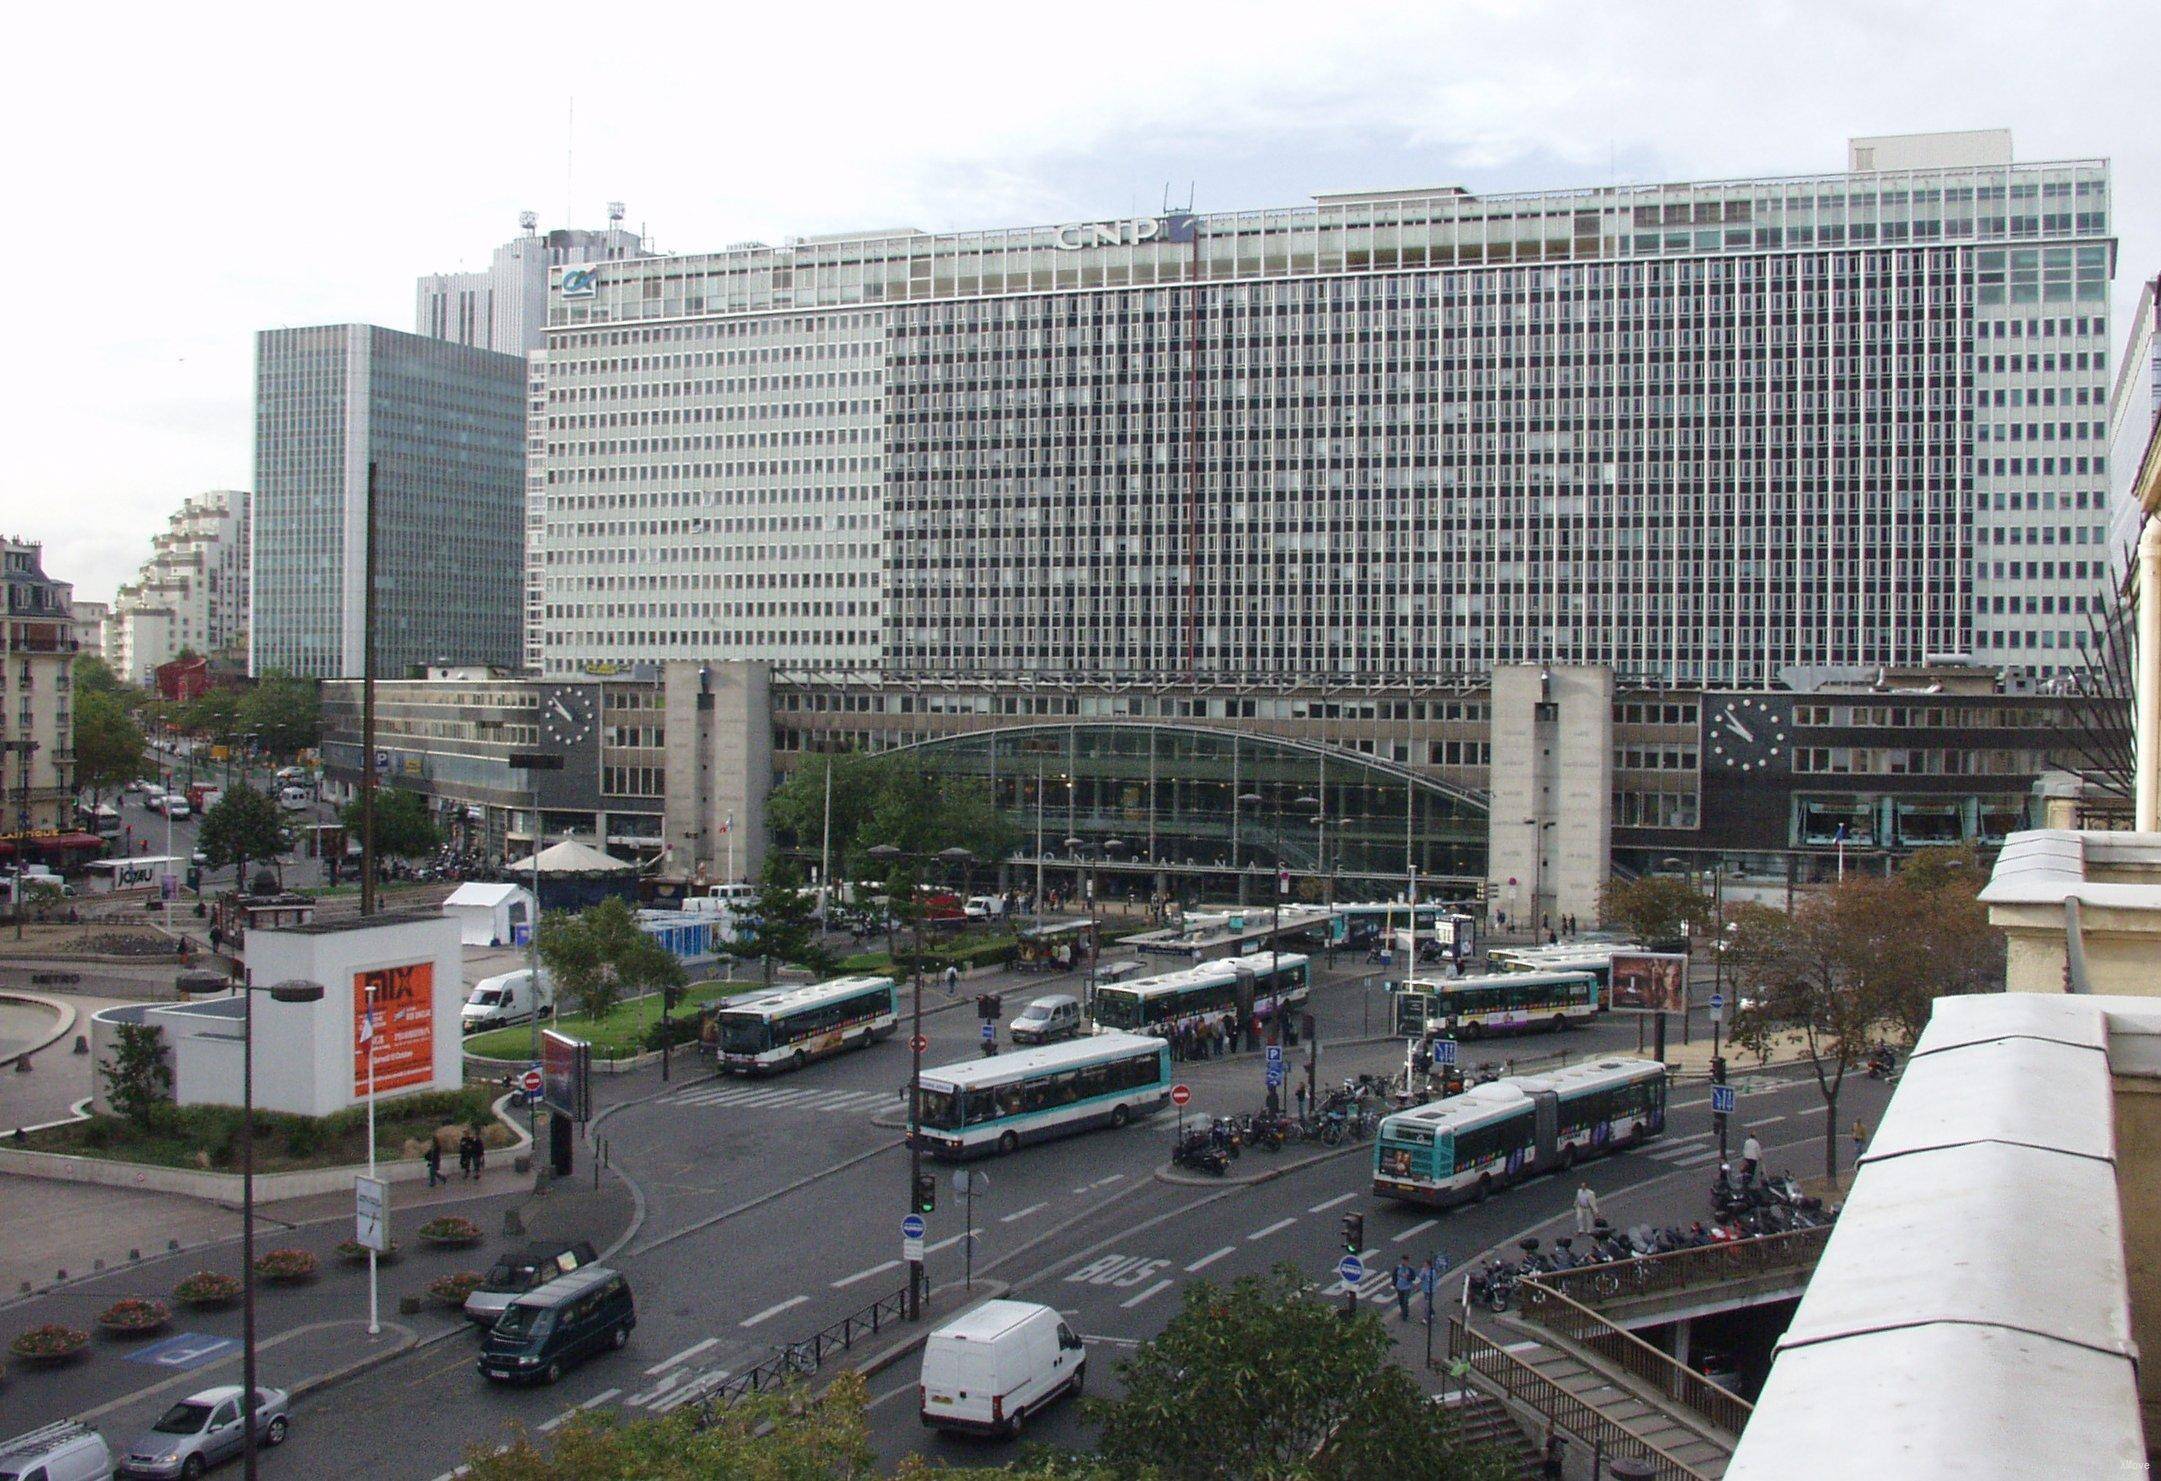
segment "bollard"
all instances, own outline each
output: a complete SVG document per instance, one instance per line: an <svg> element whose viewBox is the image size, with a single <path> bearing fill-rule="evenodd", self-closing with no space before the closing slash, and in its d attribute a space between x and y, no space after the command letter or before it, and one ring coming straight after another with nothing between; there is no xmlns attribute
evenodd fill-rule
<svg viewBox="0 0 2161 1481"><path fill-rule="evenodd" d="M63 1269L58 1270L56 1280L58 1282L65 1282L68 1278L67 1270Z"/></svg>
<svg viewBox="0 0 2161 1481"><path fill-rule="evenodd" d="M168 1252L177 1252L180 1247L179 1241L175 1238L168 1238L167 1247Z"/></svg>
<svg viewBox="0 0 2161 1481"><path fill-rule="evenodd" d="M24 1053L17 1056L14 1066L15 1071L19 1073L26 1073L31 1071L32 1067L31 1059L28 1053Z"/></svg>
<svg viewBox="0 0 2161 1481"><path fill-rule="evenodd" d="M131 1248L128 1257L131 1262L139 1261L141 1258L140 1250L136 1248Z"/></svg>
<svg viewBox="0 0 2161 1481"><path fill-rule="evenodd" d="M416 1295L408 1294L400 1297L398 1309L401 1315L413 1315L419 1313L421 1309L421 1299Z"/></svg>
<svg viewBox="0 0 2161 1481"><path fill-rule="evenodd" d="M94 1259L94 1271L102 1271L105 1267L105 1261L101 1258Z"/></svg>
<svg viewBox="0 0 2161 1481"><path fill-rule="evenodd" d="M78 1034L75 1038L72 1053L76 1055L84 1055L89 1053L86 1035Z"/></svg>
<svg viewBox="0 0 2161 1481"><path fill-rule="evenodd" d="M522 1237L525 1231L520 1211L515 1207L505 1210L503 1222L503 1233L506 1238Z"/></svg>

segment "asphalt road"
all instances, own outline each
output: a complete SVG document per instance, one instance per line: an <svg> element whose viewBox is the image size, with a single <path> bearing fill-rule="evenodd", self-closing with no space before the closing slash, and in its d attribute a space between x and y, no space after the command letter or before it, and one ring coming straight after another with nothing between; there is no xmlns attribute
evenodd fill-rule
<svg viewBox="0 0 2161 1481"><path fill-rule="evenodd" d="M908 1069L906 1026L889 1042L768 1081L721 1080L695 1061L665 1087L651 1070L602 1085L609 1108L593 1129L643 1205L634 1235L611 1261L631 1277L640 1323L625 1352L593 1359L552 1388L494 1389L474 1371L475 1340L462 1334L384 1364L301 1403L288 1446L266 1461L265 1474L431 1479L455 1468L470 1446L498 1443L515 1424L542 1432L581 1407L616 1405L633 1414L660 1412L903 1286L898 1223L905 1209L907 1160L897 1133L872 1119L897 1117ZM1186 1185L1158 1180L1175 1129L1168 1114L1123 1130L1091 1133L978 1163L990 1186L974 1203L975 1273L1059 1308L1090 1341L1090 1392L1114 1392L1116 1360L1162 1327L1194 1280L1230 1278L1288 1260L1317 1279L1332 1278L1342 1212L1365 1210L1370 1294L1377 1294L1394 1254L1443 1250L1453 1266L1565 1213L1574 1184L1548 1179L1442 1217L1374 1201L1366 1146L1303 1162L1308 1152L1247 1153L1237 1170L1291 1169L1267 1183ZM1700 1218L1716 1158L1703 1086L1678 1087L1664 1141L1600 1161L1584 1173L1618 1222ZM1345 1044L1385 1020L1385 998L1343 977L1363 963L1315 989L1323 1081L1400 1064L1400 1043ZM1821 1109L1812 1082L1774 1071L1743 1097L1742 1121L1760 1130L1774 1166L1821 1167ZM998 1447L930 1436L914 1414L915 1362L910 1358L873 1379L877 1448L887 1464L910 1451L974 1461L999 1458ZM1262 1099L1262 1062L1250 1055L1180 1066L1196 1115L1252 1110ZM1468 1059L1634 1050L1636 1024L1618 1017L1562 1036L1499 1041L1467 1050ZM967 1215L943 1165L937 1205L925 1243L933 1285L963 1280ZM979 1024L966 1001L926 1018L927 1066L974 1056ZM1077 1409L1047 1413L1030 1437L1065 1446L1088 1443ZM1879 1119L1882 1088L1850 1080L1841 1120ZM1069 980L1036 978L1001 984L1008 1020L1035 993L1069 989ZM925 1005L939 1009L945 994L931 986Z"/></svg>

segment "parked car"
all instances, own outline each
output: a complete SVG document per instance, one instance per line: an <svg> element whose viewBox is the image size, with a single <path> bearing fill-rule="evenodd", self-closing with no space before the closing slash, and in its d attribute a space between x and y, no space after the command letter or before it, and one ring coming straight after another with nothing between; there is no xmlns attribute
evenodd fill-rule
<svg viewBox="0 0 2161 1481"><path fill-rule="evenodd" d="M1051 1307L1025 1302L992 1299L931 1332L926 1340L919 1387L921 1423L939 1429L1017 1436L1031 1415L1067 1394L1080 1395L1084 1385L1086 1354L1083 1342Z"/></svg>
<svg viewBox="0 0 2161 1481"><path fill-rule="evenodd" d="M164 794L155 805L155 810L176 821L186 819L192 816L192 808L184 794Z"/></svg>
<svg viewBox="0 0 2161 1481"><path fill-rule="evenodd" d="M478 1287L469 1296L463 1308L467 1320L492 1327L513 1300L562 1276L592 1264L596 1258L592 1245L584 1241L534 1241L520 1251L497 1260Z"/></svg>
<svg viewBox="0 0 2161 1481"><path fill-rule="evenodd" d="M211 1467L239 1455L243 1449L242 1388L235 1384L203 1390L170 1406L148 1431L129 1445L117 1473L124 1477L194 1480ZM289 1430L289 1400L286 1391L273 1388L257 1388L254 1418L259 1445L275 1446L283 1443Z"/></svg>
<svg viewBox="0 0 2161 1481"><path fill-rule="evenodd" d="M1049 995L1032 1000L1011 1024L1009 1032L1014 1044L1045 1044L1076 1036L1081 1026L1081 1007L1077 999L1068 995Z"/></svg>
<svg viewBox="0 0 2161 1481"><path fill-rule="evenodd" d="M460 1011L462 1032L469 1034L492 1028L522 1023L553 1008L555 995L554 984L546 968L539 969L537 994L534 988L535 976L533 969L522 969L487 978L476 984Z"/></svg>
<svg viewBox="0 0 2161 1481"><path fill-rule="evenodd" d="M477 1367L482 1374L493 1381L554 1383L573 1364L595 1351L623 1348L636 1324L634 1302L627 1282L618 1271L591 1265L550 1282L513 1300L486 1335Z"/></svg>
<svg viewBox="0 0 2161 1481"><path fill-rule="evenodd" d="M0 1481L110 1481L114 1471L109 1448L98 1432L77 1421L63 1419L0 1443Z"/></svg>

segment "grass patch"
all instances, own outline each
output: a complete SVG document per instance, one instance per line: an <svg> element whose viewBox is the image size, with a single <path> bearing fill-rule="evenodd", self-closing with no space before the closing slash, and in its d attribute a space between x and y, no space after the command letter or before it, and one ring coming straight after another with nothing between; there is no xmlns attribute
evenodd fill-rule
<svg viewBox="0 0 2161 1481"><path fill-rule="evenodd" d="M661 1015L661 997L654 994L624 1002L598 1020L566 1014L553 1023L542 1024L569 1036L590 1041L597 1057L624 1058L658 1046L655 1031ZM472 1056L523 1062L530 1052L532 1032L528 1023L472 1035L465 1040L464 1052ZM710 981L691 984L672 1017L693 1030L699 1005L749 991L762 990L762 984L754 978L734 982ZM678 1043L685 1031L678 1030Z"/></svg>
<svg viewBox="0 0 2161 1481"><path fill-rule="evenodd" d="M224 1172L239 1172L242 1115L238 1107L160 1105L141 1122L110 1115L31 1132L16 1146L29 1150L142 1162L155 1165ZM362 1163L366 1158L366 1109L363 1104L320 1118L257 1110L254 1114L255 1166L259 1173ZM491 1115L492 1087L474 1086L463 1090L381 1098L377 1106L378 1155L396 1158L405 1140L426 1138L444 1124L482 1124L491 1146L509 1143L513 1135Z"/></svg>

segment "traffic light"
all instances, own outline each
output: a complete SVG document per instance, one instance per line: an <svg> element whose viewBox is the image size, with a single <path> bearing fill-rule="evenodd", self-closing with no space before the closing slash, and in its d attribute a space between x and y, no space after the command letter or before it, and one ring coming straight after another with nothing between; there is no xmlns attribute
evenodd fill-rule
<svg viewBox="0 0 2161 1481"><path fill-rule="evenodd" d="M931 1173L920 1173L915 1176L914 1193L914 1208L916 1212L927 1215L935 1211L936 1194L936 1176Z"/></svg>
<svg viewBox="0 0 2161 1481"><path fill-rule="evenodd" d="M1710 1062L1710 1081L1715 1084L1724 1084L1727 1080L1727 1062L1723 1056L1713 1056Z"/></svg>
<svg viewBox="0 0 2161 1481"><path fill-rule="evenodd" d="M1363 1234L1364 1226L1364 1214L1354 1212L1343 1214L1341 1221L1343 1246L1346 1252L1353 1254L1361 1253L1364 1248Z"/></svg>

